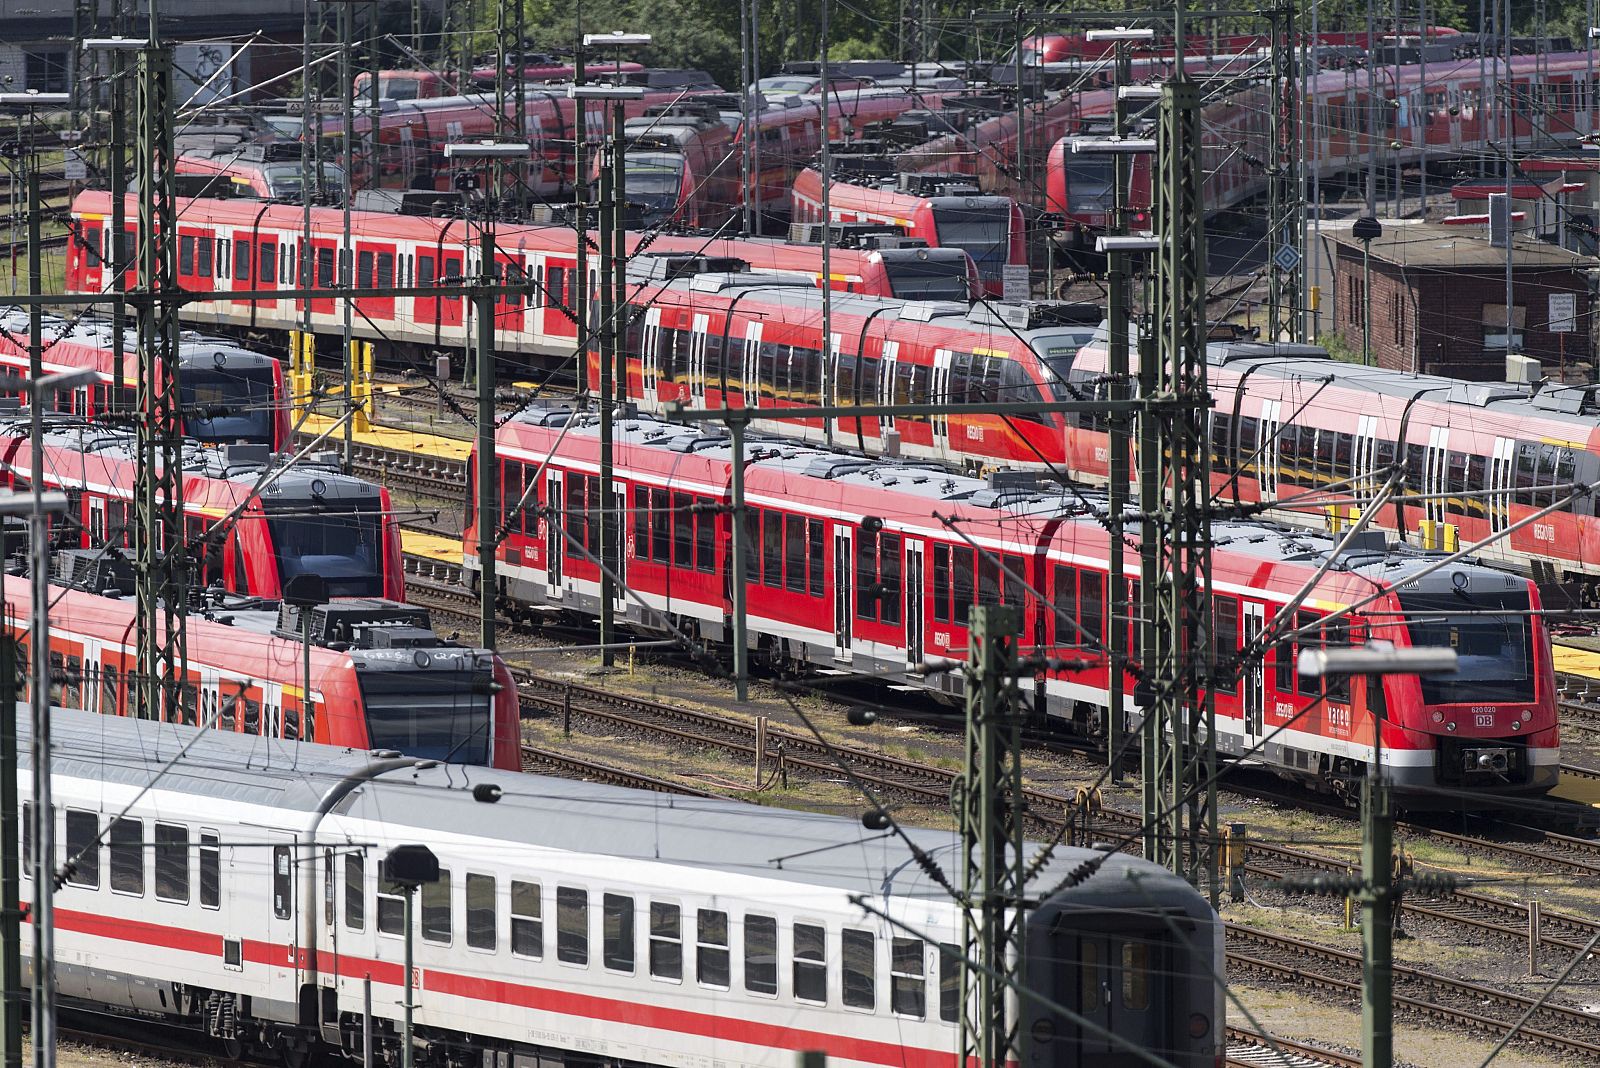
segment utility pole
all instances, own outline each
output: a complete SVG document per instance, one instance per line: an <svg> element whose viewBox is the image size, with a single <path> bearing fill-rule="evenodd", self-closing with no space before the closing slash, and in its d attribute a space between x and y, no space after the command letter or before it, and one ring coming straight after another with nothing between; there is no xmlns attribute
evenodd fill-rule
<svg viewBox="0 0 1600 1068"><path fill-rule="evenodd" d="M338 6L341 44L339 62L344 121L342 164L344 172L344 189L342 197L342 246L340 256L340 283L348 290L355 287L355 255L352 232L352 204L354 192L354 145L356 138L354 99L355 62L352 54L354 42L355 3L360 0L347 0ZM348 295L342 303L341 341L342 345L342 402L340 415L350 413L353 397L353 384L358 356L354 350L353 325L353 301ZM342 422L342 468L347 474L353 468L353 437L355 420L347 416ZM378 119L375 113L370 120L375 123Z"/></svg>
<svg viewBox="0 0 1600 1068"><path fill-rule="evenodd" d="M628 397L627 365L628 347L627 330L631 321L627 293L627 236L628 230L625 119L624 105L619 101L614 103L612 113L612 139L616 146L612 179L613 205L611 243L608 253L612 266L614 292L612 297L615 368L615 385L619 404L626 404ZM625 502L620 502L618 519L619 547L625 542L620 533L623 528L622 516L625 512Z"/></svg>
<svg viewBox="0 0 1600 1068"><path fill-rule="evenodd" d="M1300 107L1300 82L1293 6L1282 5L1267 11L1270 29L1271 92L1270 107L1271 145L1268 163L1268 342L1305 341L1305 319L1302 308L1304 257L1302 220L1304 212L1302 195L1298 115Z"/></svg>
<svg viewBox="0 0 1600 1068"><path fill-rule="evenodd" d="M1141 508L1143 512L1142 593L1144 601L1144 810L1147 856L1218 897L1214 709L1211 698L1211 631L1209 495L1209 443L1207 439L1206 286L1199 88L1179 62L1174 77L1162 87L1155 173L1156 266L1153 296L1153 341L1141 360ZM1177 57L1184 55L1183 11L1179 8L1174 20Z"/></svg>
<svg viewBox="0 0 1600 1068"><path fill-rule="evenodd" d="M608 129L602 141L598 193L599 231L599 353L600 455L599 480L601 588L600 627L601 665L609 669L614 663L613 645L615 636L616 565L621 561L616 542L622 525L616 522L618 506L614 492L614 414L617 406L615 373L618 365L613 282L612 231L615 225L615 206L612 187L619 146ZM585 238L579 234L580 247Z"/></svg>
<svg viewBox="0 0 1600 1068"><path fill-rule="evenodd" d="M152 11L150 46L139 53L138 168L140 201L139 218L137 450L135 478L135 521L139 715L179 722L185 717L187 558L184 543L181 397L178 384L178 303L170 298L175 292L176 213L173 193L172 56L155 38L156 20Z"/></svg>
<svg viewBox="0 0 1600 1068"><path fill-rule="evenodd" d="M477 506L479 537L478 553L480 572L480 647L493 651L496 647L496 609L498 588L496 569L496 532L500 524L498 495L499 471L496 457L495 360L495 292L494 287L495 239L490 221L486 218L480 230L480 287L475 297L477 305L476 387L477 403Z"/></svg>
<svg viewBox="0 0 1600 1068"><path fill-rule="evenodd" d="M959 807L963 873L963 957L983 965L982 972L961 969L960 1023L961 1041L958 1063L993 1068L1017 1059L1017 1021L1006 1011L1009 993L1005 976L1025 974L1022 963L1026 876L1023 840L1020 725L1022 716L1018 692L1017 640L1021 621L1017 608L981 605L972 609L966 681L965 775L960 782Z"/></svg>
<svg viewBox="0 0 1600 1068"><path fill-rule="evenodd" d="M0 1068L22 1068L23 1023L27 1013L20 969L20 891L18 766L16 641L9 634L0 636ZM4 534L0 531L0 561L5 559Z"/></svg>

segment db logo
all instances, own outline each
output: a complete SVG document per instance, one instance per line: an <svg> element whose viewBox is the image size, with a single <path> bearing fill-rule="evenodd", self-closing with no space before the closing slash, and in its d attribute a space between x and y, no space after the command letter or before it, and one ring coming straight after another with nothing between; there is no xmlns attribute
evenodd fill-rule
<svg viewBox="0 0 1600 1068"><path fill-rule="evenodd" d="M1533 526L1533 535L1535 539L1547 542L1554 542L1556 537L1553 524L1547 524L1535 523Z"/></svg>
<svg viewBox="0 0 1600 1068"><path fill-rule="evenodd" d="M1480 728L1492 728L1494 725L1494 714L1478 713L1474 715L1475 725Z"/></svg>

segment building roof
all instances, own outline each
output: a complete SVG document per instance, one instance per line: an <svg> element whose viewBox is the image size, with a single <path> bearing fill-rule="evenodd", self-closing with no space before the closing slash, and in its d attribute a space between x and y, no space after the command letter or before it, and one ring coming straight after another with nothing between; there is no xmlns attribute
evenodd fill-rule
<svg viewBox="0 0 1600 1068"><path fill-rule="evenodd" d="M1505 250L1490 244L1486 237L1474 236L1457 228L1434 224L1401 226L1386 226L1382 235L1370 242L1373 262L1420 268L1487 269L1504 270ZM1517 267L1566 268L1576 269L1589 262L1585 257L1545 243L1522 238L1515 241L1515 259ZM1324 238L1359 253L1363 244L1346 231L1324 232Z"/></svg>

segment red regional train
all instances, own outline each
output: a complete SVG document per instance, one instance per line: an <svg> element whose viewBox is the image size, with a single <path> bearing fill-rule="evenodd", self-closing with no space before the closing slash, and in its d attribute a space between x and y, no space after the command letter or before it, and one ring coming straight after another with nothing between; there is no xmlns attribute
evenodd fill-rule
<svg viewBox="0 0 1600 1068"><path fill-rule="evenodd" d="M297 206L224 199L182 201L179 212L180 250L186 240L197 253L187 260L180 256L180 282L190 292L226 289L270 291L292 286L303 237L303 209ZM530 284L525 302L505 301L498 316L498 351L569 358L577 337L571 310L577 287L574 230L568 227L505 224L495 231L505 272ZM356 211L352 217L358 283L417 285L464 276L476 255L475 236L461 219ZM836 248L830 262L834 289L881 295L969 299L976 268L962 250L904 248L880 251ZM468 338L463 298L395 296L358 299L355 333L373 338L386 354L407 353L420 357L439 346L462 346ZM802 272L821 282L821 246L758 240L629 234L629 248L740 259L759 270ZM189 322L259 333L301 329L305 302L297 299L211 301L186 305L182 313ZM79 224L67 250L67 287L74 292L102 292L106 284L101 259L80 242L94 239L110 209L108 193L81 193L72 207ZM342 212L328 208L312 208L315 285L332 288L338 246L342 243ZM331 296L309 301L314 331L338 334L343 321ZM591 292L595 292L597 264L591 259Z"/></svg>
<svg viewBox="0 0 1600 1068"><path fill-rule="evenodd" d="M520 707L508 669L492 652L453 645L433 635L427 609L372 598L337 602L312 609L311 696L307 702L299 609L240 607L208 598L206 610L190 613L186 626L187 674L183 719L250 736L319 742L364 752L392 749L416 757L521 770ZM52 586L50 638L50 705L143 719L138 686L134 600ZM26 578L4 578L5 623L20 643L27 643L32 591Z"/></svg>
<svg viewBox="0 0 1600 1068"><path fill-rule="evenodd" d="M890 178L887 183L853 181L842 176L831 183L826 219L822 207L822 175L808 166L796 179L792 193L792 218L797 222L845 222L878 223L902 227L908 236L925 240L930 247L960 247L972 256L987 294L1002 294L1006 266L1028 266L1026 231L1020 208L1011 197L982 195L971 184L951 184L931 175Z"/></svg>
<svg viewBox="0 0 1600 1068"><path fill-rule="evenodd" d="M1405 791L1458 790L1449 803L1546 792L1556 781L1559 759L1554 674L1537 589L1530 581L1469 562L1442 564L1444 554L1365 543L1335 556L1333 538L1242 520L1214 525L1212 575L1217 625L1202 647L1214 668L1218 743L1223 752L1327 788L1340 789L1367 771L1376 728L1364 680L1323 680L1297 674L1300 650L1374 641L1455 647L1461 667L1451 677L1385 677L1384 759ZM1022 646L1072 658L1034 680L1048 713L1090 735L1100 730L1110 680L1106 660L1109 533L1085 498L768 440L747 442L745 481L749 643L761 660L777 669L846 671L959 697L960 673L926 670L929 662L966 659L970 607L1005 603L1022 608ZM730 439L685 426L635 417L616 428L615 484L626 520L618 571L631 595L616 604L619 619L725 648L731 637ZM501 425L496 439L503 512L491 518L505 535L496 557L502 596L514 611L598 612L600 512L598 419L554 407L526 412ZM475 572L479 517L469 506L464 559Z"/></svg>
<svg viewBox="0 0 1600 1068"><path fill-rule="evenodd" d="M228 340L185 333L179 341L180 399L186 411L183 425L186 435L210 444L262 444L278 450L286 446L291 429L281 365L276 359L241 347ZM53 410L95 419L110 413L115 377L112 324L99 319L67 320L46 314L42 319L42 370L47 374L88 367L103 375L103 383L56 395ZM30 371L27 312L20 309L0 309L0 366L26 379ZM136 330L125 332L123 377L120 405L125 413L133 408L138 355ZM84 239L91 243L98 241L98 230L85 221ZM68 245L82 262L86 247L75 242ZM25 403L24 393L10 394Z"/></svg>
<svg viewBox="0 0 1600 1068"><path fill-rule="evenodd" d="M205 447L187 439L183 446L185 535L200 586L278 600L287 580L304 572L322 575L332 597L381 597L404 600L404 581L398 525L386 488L340 473L337 463L320 463L315 457L286 467L264 446ZM136 446L133 431L87 424L73 418L48 416L45 424L43 468L47 487L67 493L69 510L52 535L56 548L130 548ZM32 460L29 419L25 413L0 419L0 486L27 486Z"/></svg>
<svg viewBox="0 0 1600 1068"><path fill-rule="evenodd" d="M676 227L719 227L730 221L740 206L740 168L734 130L727 125L715 105L695 100L648 108L644 116L625 121L625 187L629 204L643 209L636 225L656 229ZM591 180L599 180L602 161L596 158Z"/></svg>
<svg viewBox="0 0 1600 1068"><path fill-rule="evenodd" d="M1512 135L1523 143L1576 140L1600 125L1600 91L1588 84L1590 59L1586 52L1513 56L1508 66L1498 58L1456 60L1378 69L1379 106L1369 109L1366 70L1349 69L1316 75L1302 104L1308 140L1297 149L1300 165L1326 175L1359 168L1374 153L1389 167L1491 152L1505 134L1501 109L1493 104L1501 84L1509 82L1519 104L1514 113ZM1208 134L1203 148L1204 194L1209 210L1229 207L1264 191L1271 154L1270 102L1266 86L1253 86L1204 105L1202 122ZM1046 208L1090 229L1104 227L1112 204L1110 159L1073 153L1069 135L1048 150ZM1104 132L1115 104L1115 90L1101 89L1079 94L1077 122L1086 130L1095 124ZM1147 211L1151 205L1150 156L1133 157L1129 205L1135 211Z"/></svg>

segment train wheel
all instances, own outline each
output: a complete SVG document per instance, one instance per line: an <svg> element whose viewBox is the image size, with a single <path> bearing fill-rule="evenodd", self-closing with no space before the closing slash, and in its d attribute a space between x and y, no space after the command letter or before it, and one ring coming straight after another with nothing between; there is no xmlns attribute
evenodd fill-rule
<svg viewBox="0 0 1600 1068"><path fill-rule="evenodd" d="M223 1055L229 1061L238 1062L244 1060L246 1048L244 1043L236 1037L222 1038L220 1042Z"/></svg>

